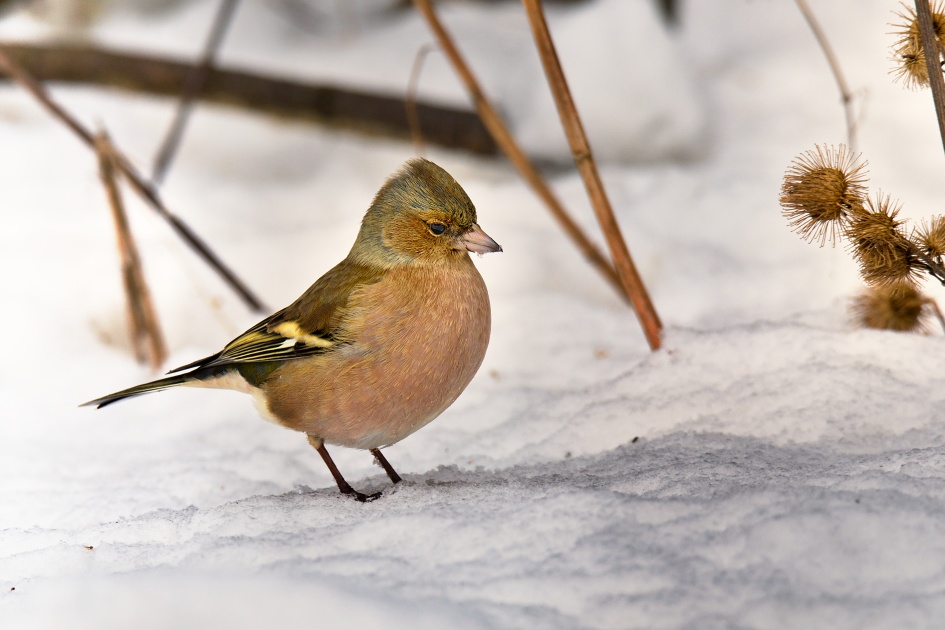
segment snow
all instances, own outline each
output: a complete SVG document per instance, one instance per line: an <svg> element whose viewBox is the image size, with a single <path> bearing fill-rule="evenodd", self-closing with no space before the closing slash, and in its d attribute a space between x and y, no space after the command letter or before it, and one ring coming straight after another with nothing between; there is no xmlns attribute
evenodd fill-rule
<svg viewBox="0 0 945 630"><path fill-rule="evenodd" d="M331 452L353 486L385 495L369 505L345 499L303 437L259 420L248 398L228 392L174 390L92 412L78 403L154 376L129 357L111 223L92 155L20 90L0 85L0 179L5 221L0 233L0 327L6 331L0 375L0 626L4 628L365 628L933 628L945 613L945 337L856 330L848 323L847 302L860 286L847 252L808 245L790 233L776 203L781 175L792 157L818 143L841 144L845 130L838 93L820 52L793 2L685 2L680 32L666 35L647 4L603 0L578 8L548 7L567 72L583 77L577 104L588 114L605 185L666 328L664 350L650 353L632 314L585 263L507 163L430 148L428 155L460 180L477 206L481 225L506 251L476 259L493 297L493 338L484 365L466 392L440 419L385 452L406 481L394 488L367 453L337 448ZM273 308L285 305L347 252L364 209L384 178L415 153L410 145L204 106L195 115L162 195ZM943 157L928 93L904 91L887 76L892 4L840 0L814 7L858 96L859 145L870 164L871 188L893 194L913 220L940 210ZM416 49L429 39L420 18L363 4L314 33L298 28L266 3L243 3L221 57L232 65L403 93ZM258 319L129 192L128 211L171 353L169 367L212 353ZM528 49L528 28L514 2L446 4L442 15L520 133L554 147L554 117L541 102L537 64L517 64ZM54 95L91 126L103 126L145 171L172 115L172 102L89 88L53 86ZM216 4L202 0L146 16L119 5L84 35L117 46L195 55ZM463 92L440 57L428 58L420 91L426 98L464 104ZM556 192L597 238L580 178L560 164L549 173ZM0 19L1 38L44 37L50 27L15 12ZM617 42L626 67L602 67L597 48L579 50L583 41Z"/></svg>

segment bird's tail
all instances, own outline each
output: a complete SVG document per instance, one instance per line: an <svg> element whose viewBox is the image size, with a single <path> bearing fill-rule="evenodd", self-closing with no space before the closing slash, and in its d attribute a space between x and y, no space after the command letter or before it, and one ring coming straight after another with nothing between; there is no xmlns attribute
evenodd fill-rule
<svg viewBox="0 0 945 630"><path fill-rule="evenodd" d="M79 406L95 406L99 408L124 399L166 389L197 380L203 380L217 376L222 372L226 371L226 368L215 367L199 369L185 374L175 375L125 389L84 403Z"/></svg>

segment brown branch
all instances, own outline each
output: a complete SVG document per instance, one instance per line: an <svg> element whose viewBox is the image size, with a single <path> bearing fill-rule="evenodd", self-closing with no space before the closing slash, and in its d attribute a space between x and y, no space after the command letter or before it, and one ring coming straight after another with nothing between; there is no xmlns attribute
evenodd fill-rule
<svg viewBox="0 0 945 630"><path fill-rule="evenodd" d="M114 222L121 265L121 272L126 298L129 331L133 350L139 363L147 363L154 369L160 367L166 357L166 347L141 264L136 245L130 230L115 175L116 165L116 153L107 135L103 132L94 137L94 145L98 158L101 178L106 191Z"/></svg>
<svg viewBox="0 0 945 630"><path fill-rule="evenodd" d="M175 116L156 157L151 180L158 184L162 183L180 142L195 101L206 83L216 59L216 55L237 7L238 0L222 0L217 12L200 61L187 78Z"/></svg>
<svg viewBox="0 0 945 630"><path fill-rule="evenodd" d="M622 284L632 304L652 351L661 347L660 333L662 325L643 282L638 273L613 212L595 164L591 149L575 106L546 23L540 0L523 0L537 46L576 165L582 177L598 221L604 234Z"/></svg>
<svg viewBox="0 0 945 630"><path fill-rule="evenodd" d="M915 258L919 260L920 264L929 274L940 282L945 287L945 267L935 258L924 251L911 240L905 237L901 237L901 241L897 244L906 250Z"/></svg>
<svg viewBox="0 0 945 630"><path fill-rule="evenodd" d="M796 4L805 18L818 43L822 50L840 91L847 127L848 145L854 154L856 150L856 124L852 106L853 96L845 80L836 57L823 30L820 26L805 0L796 0Z"/></svg>
<svg viewBox="0 0 945 630"><path fill-rule="evenodd" d="M123 154L114 150L114 161L116 168L123 173L134 190L147 201L156 212L171 225L172 229L236 291L250 307L257 311L267 310L262 303L183 221L171 213L161 201L152 185L141 177ZM55 117L71 129L90 148L95 149L95 136L73 116L50 97L43 86L24 69L7 55L3 47L0 47L0 70L6 73L29 92Z"/></svg>
<svg viewBox="0 0 945 630"><path fill-rule="evenodd" d="M411 71L405 101L407 118L416 152L421 156L424 152L424 140L420 118L417 112L417 103L416 94L423 65L427 55L436 48L431 44L424 44L417 52Z"/></svg>
<svg viewBox="0 0 945 630"><path fill-rule="evenodd" d="M403 98L356 91L330 86L309 84L214 67L210 72L199 98L204 101L245 108L254 112L324 124L352 131L410 140L410 129ZM2 44L6 54L40 80L88 83L178 98L195 66L166 59L105 50L85 45L59 45L52 47L22 44ZM428 141L449 148L460 148L477 154L494 155L497 151L496 145L476 113L429 103L418 103L416 109Z"/></svg>
<svg viewBox="0 0 945 630"><path fill-rule="evenodd" d="M545 204L553 216L587 259L623 297L629 298L612 265L569 215L537 170L511 135L495 108L486 97L474 76L439 19L429 0L413 0L415 6L426 19L440 46L469 92L479 116L495 142Z"/></svg>
<svg viewBox="0 0 945 630"><path fill-rule="evenodd" d="M945 78L941 68L942 50L945 46L945 42L941 43L937 40L930 7L928 0L915 0L916 12L923 48L925 52L926 65L938 123L943 146L945 149Z"/></svg>

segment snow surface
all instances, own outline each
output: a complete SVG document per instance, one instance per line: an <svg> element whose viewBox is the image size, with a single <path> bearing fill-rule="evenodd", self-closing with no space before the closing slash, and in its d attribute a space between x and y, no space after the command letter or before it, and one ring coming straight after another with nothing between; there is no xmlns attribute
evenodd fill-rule
<svg viewBox="0 0 945 630"><path fill-rule="evenodd" d="M485 363L466 393L437 421L386 452L406 481L394 489L365 452L334 449L337 464L359 490L384 490L384 498L365 505L343 498L302 436L260 421L245 396L183 389L93 411L76 404L153 376L129 356L112 231L93 156L19 90L0 85L0 256L4 358L0 369L0 628L935 628L945 615L945 339L852 329L845 306L859 283L846 252L809 246L789 232L776 204L781 174L793 156L818 144L845 141L838 93L820 52L793 2L693 1L684 4L683 29L671 36L656 27L651 8L604 0L582 9L549 9L552 30L571 42L624 42L612 67L602 69L593 49L563 56L569 72L589 77L577 100L605 133L593 137L608 191L665 324L665 350L650 354L631 313L584 262L508 164L435 149L428 153L462 183L478 207L481 224L506 250L477 260L493 299L493 338ZM273 308L286 304L347 252L364 209L383 179L414 153L411 146L255 116L228 108L202 107L194 119L163 196ZM870 161L871 185L900 199L913 219L941 210L942 153L928 93L903 91L887 76L893 2L840 0L814 6L858 95L860 149ZM266 3L243 3L222 55L228 64L402 93L416 49L429 39L418 17L407 14L392 21L366 6L315 33L297 27ZM257 319L130 193L126 201L175 366L210 353ZM517 78L529 35L516 5L448 4L442 14L520 132L551 139L553 118L539 105L540 77ZM145 171L173 112L172 102L110 91L56 86L53 94L90 125L103 125ZM119 6L85 35L112 44L190 56L198 50L215 2L193 2L147 18ZM427 98L465 102L443 59L429 58L420 90ZM553 174L554 189L596 235L581 181L568 169ZM42 37L49 28L14 13L0 20L0 38ZM655 103L668 114L658 129L646 106Z"/></svg>

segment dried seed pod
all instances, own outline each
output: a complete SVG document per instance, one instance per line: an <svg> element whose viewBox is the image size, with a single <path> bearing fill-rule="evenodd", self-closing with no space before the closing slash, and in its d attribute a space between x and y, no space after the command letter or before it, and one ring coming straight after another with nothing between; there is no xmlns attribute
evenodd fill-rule
<svg viewBox="0 0 945 630"><path fill-rule="evenodd" d="M932 322L935 310L933 301L919 291L913 283L908 281L898 281L882 285L868 287L852 301L851 310L855 323L861 327L927 334L931 332L933 327Z"/></svg>
<svg viewBox="0 0 945 630"><path fill-rule="evenodd" d="M897 81L901 80L908 89L917 89L929 86L929 78L925 52L922 42L917 18L914 8L901 3L903 11L895 13L900 20L892 26L896 29L892 32L897 38L893 46L893 58L897 65L891 71ZM933 4L931 9L934 34L940 45L945 43L945 2L940 1ZM941 53L935 51L936 57Z"/></svg>
<svg viewBox="0 0 945 630"><path fill-rule="evenodd" d="M860 264L861 277L869 284L883 284L902 280L913 281L921 271L914 253L914 246L903 233L901 229L903 222L896 219L900 207L893 204L889 197L879 193L875 201L867 198L867 204L852 213L845 234L851 244L851 252Z"/></svg>
<svg viewBox="0 0 945 630"><path fill-rule="evenodd" d="M843 233L843 225L851 211L862 207L866 197L865 163L849 153L844 144L837 148L817 145L813 151L808 151L795 158L785 174L780 197L782 212L792 229L806 240L823 245L828 239L835 245L837 235Z"/></svg>
<svg viewBox="0 0 945 630"><path fill-rule="evenodd" d="M923 220L920 227L915 230L914 235L914 240L929 257L938 259L945 255L945 216L933 216L928 224Z"/></svg>

